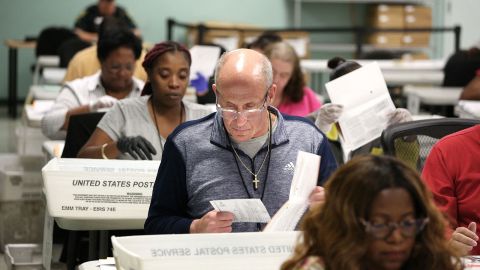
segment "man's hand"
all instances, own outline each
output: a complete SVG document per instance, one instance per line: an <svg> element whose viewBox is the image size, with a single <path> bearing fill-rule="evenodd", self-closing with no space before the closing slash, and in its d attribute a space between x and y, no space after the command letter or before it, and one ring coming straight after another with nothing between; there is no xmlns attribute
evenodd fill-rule
<svg viewBox="0 0 480 270"><path fill-rule="evenodd" d="M319 204L323 204L325 200L325 195L324 188L320 186L316 186L311 193L309 197L310 206L319 205Z"/></svg>
<svg viewBox="0 0 480 270"><path fill-rule="evenodd" d="M477 242L479 238L476 234L476 222L471 222L468 226L468 228L464 227L458 227L453 233L450 240L450 245L455 249L460 252L460 255L465 256L469 254L473 247L477 246Z"/></svg>
<svg viewBox="0 0 480 270"><path fill-rule="evenodd" d="M204 215L201 219L196 219L191 223L190 228L190 233L228 233L232 231L232 227L231 226L233 222L234 215L230 212L223 212L212 210Z"/></svg>

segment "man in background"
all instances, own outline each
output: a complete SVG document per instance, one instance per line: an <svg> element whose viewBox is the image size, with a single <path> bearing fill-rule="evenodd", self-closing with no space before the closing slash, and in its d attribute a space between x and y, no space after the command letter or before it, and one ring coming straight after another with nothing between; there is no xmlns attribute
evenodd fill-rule
<svg viewBox="0 0 480 270"><path fill-rule="evenodd" d="M140 33L135 24L126 11L121 7L116 5L115 0L98 0L98 4L89 6L85 11L80 14L75 23L75 33L83 40L89 42L96 42L98 39L98 33L99 27L105 17L113 17L121 21L127 25L137 36L140 36Z"/></svg>

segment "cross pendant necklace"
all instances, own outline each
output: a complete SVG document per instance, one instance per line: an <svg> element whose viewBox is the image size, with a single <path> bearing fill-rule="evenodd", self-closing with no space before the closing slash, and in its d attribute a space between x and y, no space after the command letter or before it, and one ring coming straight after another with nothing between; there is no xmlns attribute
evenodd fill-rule
<svg viewBox="0 0 480 270"><path fill-rule="evenodd" d="M256 190L258 189L258 185L260 182L258 178L258 175L261 171L264 165L267 158L270 154L271 134L271 117L269 113L269 122L268 135L267 152L257 172L256 173L248 168L248 166L244 164L244 163L236 151L234 146L233 145L231 146L233 150L235 158L239 160L241 165L255 178L252 181L252 183L255 191Z"/></svg>
<svg viewBox="0 0 480 270"><path fill-rule="evenodd" d="M258 189L258 185L260 182L258 179L256 174L254 174L254 180L252 181L254 185L254 189L256 190Z"/></svg>

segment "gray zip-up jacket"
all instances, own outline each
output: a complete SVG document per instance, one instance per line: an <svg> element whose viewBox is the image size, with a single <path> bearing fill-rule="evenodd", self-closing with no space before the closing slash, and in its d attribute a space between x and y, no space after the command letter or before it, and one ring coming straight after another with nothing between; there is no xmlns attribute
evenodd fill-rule
<svg viewBox="0 0 480 270"><path fill-rule="evenodd" d="M331 173L336 169L337 165L326 138L310 121L304 118L282 115L274 108L269 107L270 111L277 115L277 126L272 134L270 155L258 176L260 183L255 191L252 183L253 177L235 158L221 117L215 113L198 120L187 122L181 125L168 137L154 187L148 217L145 223L145 232L154 234L189 233L191 223L213 209L208 201L215 200L257 198L261 199L272 217L288 199L291 182L298 150L318 154L321 158L318 185L322 185ZM253 159L237 148L236 150L245 165L252 171L256 173L267 153L267 142ZM233 223L232 228L234 232L259 231L263 225L254 223Z"/></svg>

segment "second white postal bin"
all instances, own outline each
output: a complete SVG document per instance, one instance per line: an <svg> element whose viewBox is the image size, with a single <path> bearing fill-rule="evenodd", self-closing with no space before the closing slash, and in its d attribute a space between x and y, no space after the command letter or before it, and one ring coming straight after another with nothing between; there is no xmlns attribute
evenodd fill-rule
<svg viewBox="0 0 480 270"><path fill-rule="evenodd" d="M143 228L143 224L147 216L153 188L160 161L105 160L101 159L66 159L54 158L43 167L42 172L49 214L54 217L61 228L73 230L91 230L138 229Z"/></svg>

